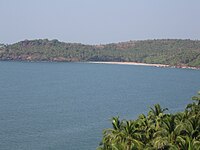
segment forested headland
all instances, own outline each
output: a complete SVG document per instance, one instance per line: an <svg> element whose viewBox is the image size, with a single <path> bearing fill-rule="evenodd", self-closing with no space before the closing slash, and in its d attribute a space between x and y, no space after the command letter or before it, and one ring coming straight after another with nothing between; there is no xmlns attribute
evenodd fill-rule
<svg viewBox="0 0 200 150"><path fill-rule="evenodd" d="M184 111L172 114L166 113L168 108L163 108L158 104L151 108L147 115L141 114L137 119L133 120L120 120L119 117L112 117L112 124L113 128L108 129L104 129L102 141L99 146L97 150L199 150L200 148L200 91L198 95L193 97L194 102L187 105Z"/></svg>
<svg viewBox="0 0 200 150"><path fill-rule="evenodd" d="M147 40L143 40L123 42L107 44L93 45L89 45L78 43L69 43L61 42L57 40L39 39L37 40L27 40L21 41L17 43L11 44L0 44L0 60L6 60L29 61L57 61L76 62L99 61L131 62L145 63L156 64L162 64L179 67L186 66L200 68L200 40L191 40L187 39L183 40L179 39L167 39Z"/></svg>

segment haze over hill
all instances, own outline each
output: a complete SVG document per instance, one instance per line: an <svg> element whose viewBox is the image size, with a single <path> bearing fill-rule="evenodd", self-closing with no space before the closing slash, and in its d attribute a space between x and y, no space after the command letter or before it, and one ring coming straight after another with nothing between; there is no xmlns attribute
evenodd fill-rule
<svg viewBox="0 0 200 150"><path fill-rule="evenodd" d="M21 41L17 43L8 45L1 44L0 49L0 60L6 60L39 61L64 61L68 62L97 61L106 61L129 62L149 63L158 64L164 64L174 66L187 66L200 67L200 40L193 40L185 39L187 40L175 39L165 39L132 41L115 43L100 45L87 45L79 43L69 43L61 42L57 40L39 39L37 40L27 40Z"/></svg>

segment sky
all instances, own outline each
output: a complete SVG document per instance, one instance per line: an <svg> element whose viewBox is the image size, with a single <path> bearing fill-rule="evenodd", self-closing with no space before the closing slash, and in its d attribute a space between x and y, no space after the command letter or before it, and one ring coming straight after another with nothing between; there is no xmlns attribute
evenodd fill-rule
<svg viewBox="0 0 200 150"><path fill-rule="evenodd" d="M133 40L158 39L189 39L200 40L200 0L0 0L0 43L9 44L21 41L27 39L57 39L64 42L72 42L88 44L101 44Z"/></svg>

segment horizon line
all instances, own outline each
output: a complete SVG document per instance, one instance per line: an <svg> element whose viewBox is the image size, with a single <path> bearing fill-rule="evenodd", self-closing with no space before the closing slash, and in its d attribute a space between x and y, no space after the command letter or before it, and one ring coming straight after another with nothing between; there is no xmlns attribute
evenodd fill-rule
<svg viewBox="0 0 200 150"><path fill-rule="evenodd" d="M46 40L51 41L56 40L60 42L67 43L79 44L88 45L104 45L111 44L122 43L131 42L142 41L146 41L161 40L187 40L196 41L200 41L200 39L183 38L154 38L140 39L128 40L111 42L99 43L94 44L90 43L82 42L77 42L67 41L61 40L54 38L36 38L34 39L28 39L20 40L15 42L9 43L3 43L1 42L0 44L6 45L10 45L25 41L43 40Z"/></svg>

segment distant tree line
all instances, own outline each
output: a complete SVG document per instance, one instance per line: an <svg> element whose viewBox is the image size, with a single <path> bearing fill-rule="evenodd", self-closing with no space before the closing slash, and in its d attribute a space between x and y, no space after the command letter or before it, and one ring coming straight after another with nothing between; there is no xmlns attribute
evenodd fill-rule
<svg viewBox="0 0 200 150"><path fill-rule="evenodd" d="M55 40L41 39L36 40L26 40L13 44L0 46L0 60L14 60L37 61L108 61L131 62L150 63L161 64L165 64L173 66L189 66L200 67L200 41L196 40L192 40L186 39L187 40L171 39L145 40L143 41L132 41L116 43L97 45L87 45L79 43L66 43Z"/></svg>

